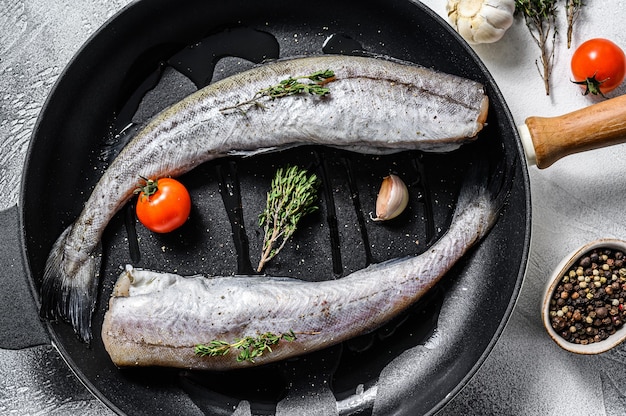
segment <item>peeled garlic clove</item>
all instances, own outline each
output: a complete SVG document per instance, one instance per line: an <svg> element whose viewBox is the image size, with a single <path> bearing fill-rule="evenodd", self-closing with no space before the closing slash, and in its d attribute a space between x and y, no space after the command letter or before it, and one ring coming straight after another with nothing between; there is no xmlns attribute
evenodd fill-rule
<svg viewBox="0 0 626 416"><path fill-rule="evenodd" d="M371 219L374 221L383 221L392 219L401 214L408 205L409 197L408 190L401 178L393 174L391 174L383 179L378 195L376 203L376 217Z"/></svg>

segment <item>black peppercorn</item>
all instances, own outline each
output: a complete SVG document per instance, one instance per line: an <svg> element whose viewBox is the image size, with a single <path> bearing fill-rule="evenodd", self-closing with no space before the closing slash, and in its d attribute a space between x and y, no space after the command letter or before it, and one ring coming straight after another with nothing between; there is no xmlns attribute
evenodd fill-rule
<svg viewBox="0 0 626 416"><path fill-rule="evenodd" d="M607 316L608 312L607 308L603 306L596 309L596 316L601 319L605 318Z"/></svg>
<svg viewBox="0 0 626 416"><path fill-rule="evenodd" d="M550 317L551 325L560 336L570 342L583 345L604 340L623 326L626 319L626 307L623 302L626 297L626 257L623 252L605 248L593 250L585 255L565 273L551 297L550 306Z"/></svg>

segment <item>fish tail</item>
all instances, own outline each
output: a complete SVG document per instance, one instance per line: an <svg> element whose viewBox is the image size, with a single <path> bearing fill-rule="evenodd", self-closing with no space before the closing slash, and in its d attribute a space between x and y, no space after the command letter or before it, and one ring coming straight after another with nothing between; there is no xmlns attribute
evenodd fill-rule
<svg viewBox="0 0 626 416"><path fill-rule="evenodd" d="M516 167L520 160L517 156L510 162L506 158L502 148L491 153L486 160L480 159L470 166L460 191L452 221L453 223L470 210L479 217L478 239L482 239L490 230L495 223L510 194Z"/></svg>
<svg viewBox="0 0 626 416"><path fill-rule="evenodd" d="M43 277L41 289L41 301L40 316L45 319L52 320L61 319L71 324L76 334L82 341L89 343L92 337L91 326L91 320L95 307L97 296L97 285L101 262L101 245L97 247L96 252L86 256L70 255L71 251L68 242L72 227L70 225L61 235L54 244L48 257Z"/></svg>

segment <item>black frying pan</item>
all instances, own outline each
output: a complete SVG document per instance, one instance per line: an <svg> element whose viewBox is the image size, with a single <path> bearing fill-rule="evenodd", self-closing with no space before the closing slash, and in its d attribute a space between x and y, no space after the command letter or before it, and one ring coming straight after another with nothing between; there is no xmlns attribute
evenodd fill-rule
<svg viewBox="0 0 626 416"><path fill-rule="evenodd" d="M491 101L488 124L476 144L445 155L406 152L392 156L376 157L317 147L306 147L245 159L227 159L203 165L181 178L191 191L194 204L191 220L178 232L161 236L151 234L134 222L131 205L116 216L105 232L103 276L94 322L94 339L90 348L78 341L68 324L52 322L47 326L56 347L86 386L102 401L120 414L221 415L234 413L259 415L292 414L430 414L441 408L475 373L497 340L514 306L526 265L530 234L529 182L522 153L515 125L494 80L470 48L444 23L422 4L404 0L348 0L325 4L291 1L257 1L143 0L130 5L101 28L77 54L58 81L41 114L32 139L24 173L20 209L26 263L36 299L47 254L58 234L76 218L93 185L123 142L143 120L197 88L267 59L324 53L383 54L483 82ZM413 308L374 333L305 357L249 370L217 373L152 368L122 371L113 366L102 346L99 331L112 285L124 264L180 273L232 274L249 272L256 261L262 237L256 224L273 171L286 163L297 163L317 172L324 181L320 212L306 219L292 244L265 271L270 274L286 274L308 280L337 278L374 262L423 251L445 231L466 167L496 157L511 167L509 199L493 231ZM390 170L404 176L412 193L410 207L400 218L385 225L373 224L366 216L373 206L380 181Z"/></svg>

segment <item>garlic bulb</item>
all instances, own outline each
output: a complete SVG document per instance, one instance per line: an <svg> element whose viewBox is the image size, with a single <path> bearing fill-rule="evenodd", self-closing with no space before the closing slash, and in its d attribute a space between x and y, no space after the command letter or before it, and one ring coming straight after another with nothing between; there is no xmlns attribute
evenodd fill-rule
<svg viewBox="0 0 626 416"><path fill-rule="evenodd" d="M401 214L408 205L409 197L408 190L401 178L393 174L391 174L383 179L378 195L376 203L376 217L370 216L373 221L383 221L392 219Z"/></svg>
<svg viewBox="0 0 626 416"><path fill-rule="evenodd" d="M501 38L514 21L515 4L515 0L448 0L446 9L448 13L448 17L452 25L463 38L472 44L487 43L495 42Z"/></svg>

